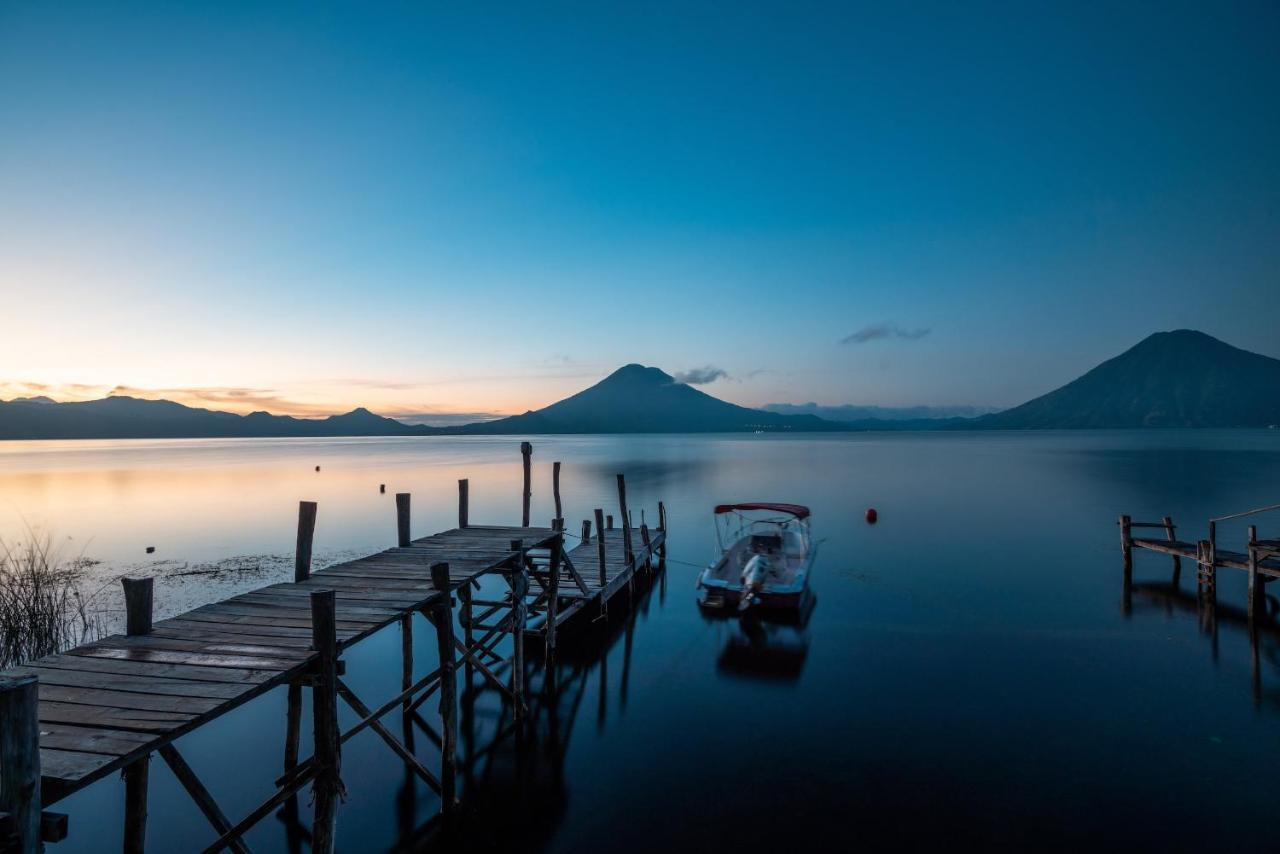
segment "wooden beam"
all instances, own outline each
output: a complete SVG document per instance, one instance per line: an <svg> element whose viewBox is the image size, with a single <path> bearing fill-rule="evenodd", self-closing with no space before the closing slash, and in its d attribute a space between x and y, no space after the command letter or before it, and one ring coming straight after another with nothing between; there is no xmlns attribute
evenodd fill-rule
<svg viewBox="0 0 1280 854"><path fill-rule="evenodd" d="M563 531L559 530L555 538L550 545L549 570L549 581L546 631L545 636L546 652L548 656L553 655L556 647L556 625L559 591L559 583L561 567L561 558L563 551ZM562 528L563 520L560 520Z"/></svg>
<svg viewBox="0 0 1280 854"><path fill-rule="evenodd" d="M602 509L597 508L594 512L597 530L597 541L599 572L599 579L603 597L603 588L607 587L606 561L605 525Z"/></svg>
<svg viewBox="0 0 1280 854"><path fill-rule="evenodd" d="M1265 602L1264 583L1258 571L1258 554L1255 543L1257 539L1256 526L1250 525L1248 529L1248 595L1247 606L1248 618L1251 623L1255 623L1263 610Z"/></svg>
<svg viewBox="0 0 1280 854"><path fill-rule="evenodd" d="M299 511L295 560L295 583L307 580L310 576L317 508L316 502L302 500L299 504Z"/></svg>
<svg viewBox="0 0 1280 854"><path fill-rule="evenodd" d="M438 562L431 566L432 583L442 594L435 603L436 629L441 675L440 704L439 709L443 726L441 777L442 812L451 812L456 804L457 740L457 708L452 603L448 563Z"/></svg>
<svg viewBox="0 0 1280 854"><path fill-rule="evenodd" d="M1171 516L1164 516L1162 522L1166 535L1166 539L1171 543L1176 542L1175 529ZM1172 556L1173 566L1173 583L1175 586L1179 583L1181 568L1181 558L1177 555Z"/></svg>
<svg viewBox="0 0 1280 854"><path fill-rule="evenodd" d="M38 721L38 679L33 674L13 677L0 677L0 809L9 814L16 837L15 851L25 854L33 854L41 849L41 780L39 747L40 729Z"/></svg>
<svg viewBox="0 0 1280 854"><path fill-rule="evenodd" d="M512 678L511 692L514 697L514 714L517 720L524 720L525 702L524 665L524 645L523 638L527 616L526 599L529 581L526 564L526 550L523 545L523 541L517 539L510 542L511 550L517 553L515 570L511 575L512 599L512 624L511 631L513 639Z"/></svg>
<svg viewBox="0 0 1280 854"><path fill-rule="evenodd" d="M143 854L145 848L150 754L141 757L125 767L123 773L125 791L124 828L122 848L125 854Z"/></svg>
<svg viewBox="0 0 1280 854"><path fill-rule="evenodd" d="M231 830L232 824L215 801L211 794L172 744L167 744L159 748L159 753L181 784L209 822L220 836ZM228 840L227 847L234 851L247 854L249 848L240 838Z"/></svg>

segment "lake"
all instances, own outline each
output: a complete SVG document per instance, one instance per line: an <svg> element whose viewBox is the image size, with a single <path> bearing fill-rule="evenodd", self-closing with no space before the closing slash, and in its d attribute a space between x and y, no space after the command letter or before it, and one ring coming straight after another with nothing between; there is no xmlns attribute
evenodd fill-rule
<svg viewBox="0 0 1280 854"><path fill-rule="evenodd" d="M534 440L534 521L550 521L550 462L563 460L562 489L569 532L597 506L616 513L615 472L627 474L629 504L652 520L658 499L669 508L670 558L664 574L634 604L569 636L533 745L521 752L501 742L463 788L469 844L480 850L556 851L773 850L812 838L840 848L1259 849L1275 847L1272 782L1280 749L1280 642L1268 627L1255 642L1235 615L1245 602L1244 572L1220 570L1217 631L1203 630L1195 609L1196 567L1183 565L1180 597L1150 586L1169 582L1170 558L1138 551L1131 609L1124 608L1117 516L1174 517L1182 539L1203 538L1208 518L1280 501L1280 431L1163 431L907 434L541 437ZM519 523L519 438L0 442L0 536L12 543L34 528L53 536L65 555L92 557L108 611L119 574L155 573L160 617L290 576L298 499L318 501L317 563L370 553L395 544L394 492L412 492L414 537L454 527L457 478L468 477L473 523ZM741 499L809 504L821 552L812 578L817 604L804 628L704 618L695 605L694 580L715 546L711 506ZM367 729L344 746L345 803L339 817L339 850L379 850L421 842L439 803ZM177 745L234 821L267 796L280 769L285 714L282 688L181 739ZM161 761L152 762L148 846L156 852L198 848L214 835ZM59 803L72 822L61 852L114 849L121 834L123 785L113 776ZM373 705L398 689L399 633L393 626L349 652L349 682ZM268 817L246 839L258 851L303 850L287 822ZM491 740L494 708L477 707L465 750L483 751ZM1220 526L1219 541L1239 549L1248 519ZM419 669L434 667L433 635L417 631ZM436 766L432 745L419 735L419 754ZM1266 533L1280 528L1275 514L1256 518ZM863 522L868 506L879 510L878 525Z"/></svg>

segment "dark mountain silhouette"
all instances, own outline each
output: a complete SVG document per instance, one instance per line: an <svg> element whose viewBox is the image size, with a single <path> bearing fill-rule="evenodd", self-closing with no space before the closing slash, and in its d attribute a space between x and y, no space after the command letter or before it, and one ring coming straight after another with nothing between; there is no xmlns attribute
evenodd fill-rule
<svg viewBox="0 0 1280 854"><path fill-rule="evenodd" d="M1263 427L1280 423L1280 361L1236 348L1206 334L1190 329L1153 334L1126 352L1103 363L1069 384L1014 408L975 419L963 425L967 429L1033 429L1179 427Z"/></svg>
<svg viewBox="0 0 1280 854"><path fill-rule="evenodd" d="M460 432L476 434L545 433L691 432L798 431L842 430L846 427L809 415L786 415L738 406L718 399L676 380L657 368L632 364L622 367L592 387L544 408L515 416L460 428Z"/></svg>

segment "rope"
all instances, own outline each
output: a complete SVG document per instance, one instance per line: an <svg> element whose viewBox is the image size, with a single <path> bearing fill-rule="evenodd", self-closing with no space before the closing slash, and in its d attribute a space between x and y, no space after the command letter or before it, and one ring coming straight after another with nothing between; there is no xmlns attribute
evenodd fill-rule
<svg viewBox="0 0 1280 854"><path fill-rule="evenodd" d="M1212 522L1218 522L1262 513L1275 510L1280 510L1280 504L1276 504L1269 506L1255 509L1233 514L1215 518L1210 520Z"/></svg>

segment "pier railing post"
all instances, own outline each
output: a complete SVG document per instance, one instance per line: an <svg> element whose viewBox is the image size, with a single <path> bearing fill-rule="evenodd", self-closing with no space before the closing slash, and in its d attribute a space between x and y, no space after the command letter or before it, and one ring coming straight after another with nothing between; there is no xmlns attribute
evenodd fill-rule
<svg viewBox="0 0 1280 854"><path fill-rule="evenodd" d="M596 522L597 534L596 538L598 551L599 575L600 584L602 589L607 586L606 561L605 526L602 509L596 508L594 512ZM602 594L602 603L604 596L603 591Z"/></svg>
<svg viewBox="0 0 1280 854"><path fill-rule="evenodd" d="M469 479L458 479L458 526L461 530L467 528L469 523Z"/></svg>
<svg viewBox="0 0 1280 854"><path fill-rule="evenodd" d="M397 493L395 496L397 515L398 546L402 548L407 547L411 544L410 529L410 493Z"/></svg>
<svg viewBox="0 0 1280 854"><path fill-rule="evenodd" d="M1248 565L1248 598L1247 602L1248 620L1252 623L1256 622L1262 610L1265 598L1263 584L1259 571L1259 562L1256 544L1257 536L1256 526L1250 525L1248 529L1248 543L1247 547Z"/></svg>
<svg viewBox="0 0 1280 854"><path fill-rule="evenodd" d="M340 733L337 716L337 667L336 600L334 590L322 590L311 593L313 647L317 654L312 684L314 739L314 808L311 850L317 854L332 854L335 846L337 806L341 791Z"/></svg>
<svg viewBox="0 0 1280 854"><path fill-rule="evenodd" d="M121 582L123 587L126 610L126 635L131 636L138 636L150 634L152 630L153 604L153 577L136 578L122 577Z"/></svg>
<svg viewBox="0 0 1280 854"><path fill-rule="evenodd" d="M532 444L526 441L521 443L521 448L523 471L522 510L522 527L529 527L530 521L531 479L531 462Z"/></svg>
<svg viewBox="0 0 1280 854"><path fill-rule="evenodd" d="M441 782L442 812L452 812L456 802L457 742L458 735L457 718L458 707L456 693L456 662L453 629L452 594L450 588L449 563L441 562L432 565L430 570L434 589L442 593L435 605L435 622L440 664L440 712L442 723L442 753Z"/></svg>
<svg viewBox="0 0 1280 854"><path fill-rule="evenodd" d="M513 655L512 662L512 693L514 697L514 714L517 721L522 721L524 717L525 695L524 638L523 638L527 615L526 604L529 582L526 564L526 552L522 540L511 540L510 549L517 554L514 559L516 562L511 575Z"/></svg>
<svg viewBox="0 0 1280 854"><path fill-rule="evenodd" d="M556 518L562 518L562 507L560 489L560 482L561 462L555 461L553 464L553 493Z"/></svg>
<svg viewBox="0 0 1280 854"><path fill-rule="evenodd" d="M1119 523L1121 538L1124 576L1127 583L1131 579L1132 573L1132 551L1131 518L1127 515L1121 515L1119 518Z"/></svg>
<svg viewBox="0 0 1280 854"><path fill-rule="evenodd" d="M635 568L634 564L635 558L633 549L630 518L627 506L626 495L625 478L623 474L616 474L621 517L623 529L623 538L625 561L626 567L632 572Z"/></svg>
<svg viewBox="0 0 1280 854"><path fill-rule="evenodd" d="M0 677L0 811L9 813L16 838L15 851L30 854L41 850L41 773L40 769L37 677L32 674L13 677Z"/></svg>
<svg viewBox="0 0 1280 854"><path fill-rule="evenodd" d="M295 583L307 580L310 575L313 547L313 542L317 511L317 503L310 501L300 501L295 558Z"/></svg>

